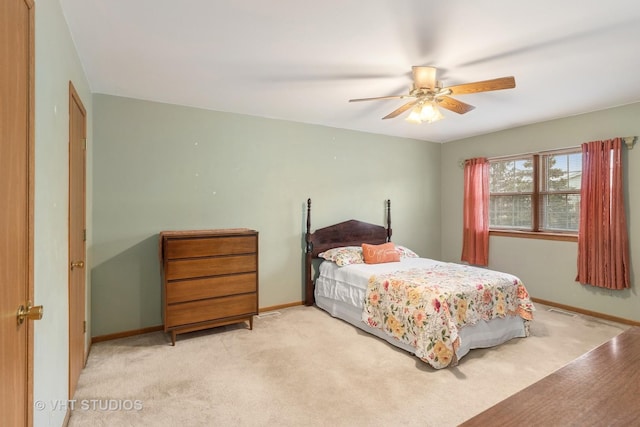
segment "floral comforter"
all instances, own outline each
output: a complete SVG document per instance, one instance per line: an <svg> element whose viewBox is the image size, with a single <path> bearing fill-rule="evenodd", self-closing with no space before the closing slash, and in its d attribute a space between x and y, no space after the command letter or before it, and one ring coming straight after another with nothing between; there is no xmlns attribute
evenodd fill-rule
<svg viewBox="0 0 640 427"><path fill-rule="evenodd" d="M382 329L388 334L415 348L415 355L437 369L458 363L455 353L460 344L459 329L482 320L518 315L527 320L532 320L534 308L525 287L517 277L508 274L471 266L451 263L441 263L429 269L419 268L370 276L361 320L372 327Z"/></svg>

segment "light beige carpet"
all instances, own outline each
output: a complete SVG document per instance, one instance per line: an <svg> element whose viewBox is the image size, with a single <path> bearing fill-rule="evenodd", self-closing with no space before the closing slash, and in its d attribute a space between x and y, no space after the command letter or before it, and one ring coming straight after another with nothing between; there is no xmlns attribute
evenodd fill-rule
<svg viewBox="0 0 640 427"><path fill-rule="evenodd" d="M497 348L473 350L454 368L435 370L413 356L334 318L314 307L295 307L282 310L275 315L255 318L253 332L240 325L180 335L175 347L171 347L169 338L160 332L94 344L78 385L70 426L385 426L403 425L430 426L454 426L529 385L625 330L627 326L579 315L570 316L537 304L530 337L513 340Z"/></svg>

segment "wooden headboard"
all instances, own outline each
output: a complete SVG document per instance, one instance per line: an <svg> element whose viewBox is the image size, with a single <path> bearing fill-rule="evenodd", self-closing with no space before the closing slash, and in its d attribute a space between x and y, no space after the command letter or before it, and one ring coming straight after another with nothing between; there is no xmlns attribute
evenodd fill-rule
<svg viewBox="0 0 640 427"><path fill-rule="evenodd" d="M318 256L318 254L329 249L344 246L359 246L363 243L374 244L382 244L391 241L392 230L391 225L390 200L385 200L386 214L386 228L382 226L355 220L350 220L319 229L311 234L311 199L307 199L307 218L305 239L306 243L305 254L305 305L309 306L314 304L314 279L312 271L312 260Z"/></svg>

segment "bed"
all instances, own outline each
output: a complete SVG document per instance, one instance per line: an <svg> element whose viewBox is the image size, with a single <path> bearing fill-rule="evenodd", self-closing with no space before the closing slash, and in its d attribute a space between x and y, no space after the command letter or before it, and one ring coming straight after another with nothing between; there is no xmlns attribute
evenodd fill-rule
<svg viewBox="0 0 640 427"><path fill-rule="evenodd" d="M522 338L529 335L529 323L533 318L534 307L523 284L517 276L488 269L418 257L411 249L392 242L390 201L385 201L386 227L355 220L350 220L319 229L311 232L311 200L307 199L307 228L305 236L305 304L317 306L330 314L413 354L436 369L455 366L471 349L493 347L515 338Z"/></svg>

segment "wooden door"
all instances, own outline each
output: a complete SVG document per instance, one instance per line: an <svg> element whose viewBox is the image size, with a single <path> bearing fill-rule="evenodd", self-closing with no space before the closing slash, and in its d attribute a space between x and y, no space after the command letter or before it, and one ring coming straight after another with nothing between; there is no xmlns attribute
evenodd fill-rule
<svg viewBox="0 0 640 427"><path fill-rule="evenodd" d="M10 426L32 425L33 361L33 327L29 319L19 323L17 318L18 308L26 306L33 296L33 257L34 131L33 122L34 92L34 12L32 0L1 0L0 5L0 222L0 416L0 424Z"/></svg>
<svg viewBox="0 0 640 427"><path fill-rule="evenodd" d="M85 215L85 170L86 155L86 112L80 99L71 81L69 87L69 258L70 262L69 271L69 399L73 398L79 377L85 362L86 323L85 314L85 280L86 276L85 261L86 220Z"/></svg>

